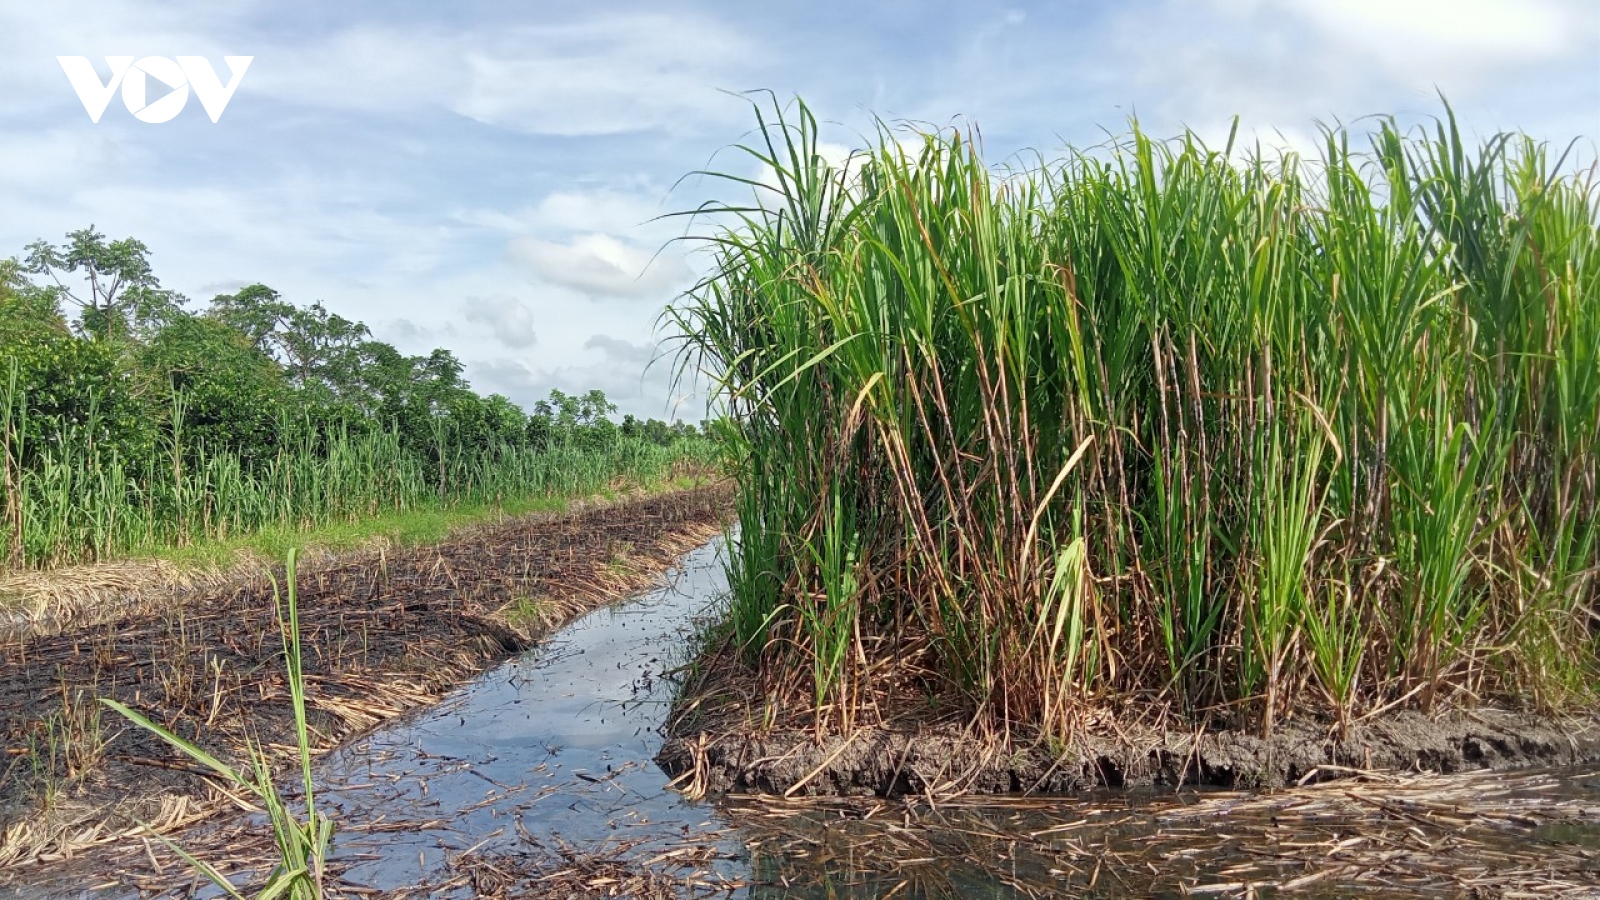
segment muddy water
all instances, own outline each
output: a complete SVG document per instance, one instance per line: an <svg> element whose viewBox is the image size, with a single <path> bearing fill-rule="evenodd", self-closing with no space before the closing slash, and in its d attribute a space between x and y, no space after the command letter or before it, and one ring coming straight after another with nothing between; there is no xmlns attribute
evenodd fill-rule
<svg viewBox="0 0 1600 900"><path fill-rule="evenodd" d="M670 872L698 896L719 882L735 897L1097 897L1364 897L1538 896L1600 898L1600 768L1285 792L1270 796L1225 793L1107 792L1068 799L965 800L947 803L819 801L801 804L737 797L716 805L685 802L651 761L673 687L665 674L688 658L696 632L715 616L724 583L717 543L687 555L664 589L582 618L543 646L482 676L434 708L384 727L321 761L322 797L341 824L333 854L349 884L384 890L435 885L411 896L472 896L463 859L558 857L563 849L626 861L694 860Z"/></svg>
<svg viewBox="0 0 1600 900"><path fill-rule="evenodd" d="M336 857L349 864L345 879L385 890L415 884L436 874L451 856L471 848L486 855L523 846L526 832L546 846L651 854L680 846L685 834L703 834L723 827L716 809L683 801L651 759L661 743L658 731L672 696L672 685L663 674L688 660L694 636L713 615L724 586L719 542L688 554L660 591L584 616L537 649L483 676L426 713L385 728L336 752L323 762L324 799L335 804L337 820L363 823L370 833L340 835Z"/></svg>

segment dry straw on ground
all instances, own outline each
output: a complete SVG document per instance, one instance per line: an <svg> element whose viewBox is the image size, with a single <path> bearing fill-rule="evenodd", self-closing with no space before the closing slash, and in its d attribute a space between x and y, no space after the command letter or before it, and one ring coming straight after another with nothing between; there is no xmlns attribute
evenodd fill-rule
<svg viewBox="0 0 1600 900"><path fill-rule="evenodd" d="M885 896L911 890L924 897L966 897L959 885L985 882L1013 887L1017 896L1182 896L1240 898L1280 896L1417 898L1560 898L1590 900L1600 896L1600 785L1576 786L1553 774L1386 775L1346 771L1347 779L1275 792L1217 792L1178 796L1103 794L1068 803L1047 797L1001 801L970 796L939 803L743 797L731 800L768 882L781 880L801 892L830 884L843 896Z"/></svg>

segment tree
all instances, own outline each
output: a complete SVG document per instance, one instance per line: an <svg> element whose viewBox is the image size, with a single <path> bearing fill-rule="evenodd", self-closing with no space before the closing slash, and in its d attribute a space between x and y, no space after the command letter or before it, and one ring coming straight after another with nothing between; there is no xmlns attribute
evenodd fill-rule
<svg viewBox="0 0 1600 900"><path fill-rule="evenodd" d="M222 322L238 331L263 353L273 357L281 363L285 361L287 352L282 344L282 333L288 330L298 310L293 304L283 300L278 292L263 284L255 283L244 288L235 294L214 296L206 315Z"/></svg>
<svg viewBox="0 0 1600 900"><path fill-rule="evenodd" d="M486 429L490 439L505 444L519 443L523 440L528 418L525 413L508 398L496 392L484 399Z"/></svg>
<svg viewBox="0 0 1600 900"><path fill-rule="evenodd" d="M41 239L27 246L24 266L27 272L50 277L61 297L80 308L79 327L86 333L98 338L125 335L134 328L152 330L171 318L186 300L179 294L162 288L148 261L149 250L144 243L131 237L109 242L92 226L67 234L67 242L57 247ZM81 275L87 289L69 287L64 275Z"/></svg>
<svg viewBox="0 0 1600 900"><path fill-rule="evenodd" d="M164 400L168 420L173 409L181 406L185 413L181 425L187 443L212 450L227 449L246 459L269 457L279 441L275 425L286 394L281 368L249 339L248 335L213 317L181 314L159 330L138 351L140 367L147 372L157 388L153 393ZM181 404L173 404L173 393L181 395Z"/></svg>
<svg viewBox="0 0 1600 900"><path fill-rule="evenodd" d="M89 457L98 451L116 454L129 463L139 459L154 430L137 395L137 383L118 348L107 342L75 338L59 308L57 287L42 288L29 283L14 260L0 261L0 394L15 405L10 411L6 450L16 456L19 436L26 453L10 462L28 466L40 451L59 450L66 441L80 442Z"/></svg>
<svg viewBox="0 0 1600 900"><path fill-rule="evenodd" d="M202 314L181 310L183 298L164 289L150 268L146 245L132 238L111 242L91 227L69 234L61 246L35 241L24 260L0 260L0 531L14 536L3 550L16 562L30 553L19 541L29 497L22 486L47 473L69 487L54 494L75 504L86 483L110 491L123 484L129 502L154 513L153 522L177 515L177 531L187 534L184 515L208 516L218 478L271 476L286 454L325 454L342 439L392 431L399 444L399 465L419 464L445 497L474 484L478 467L498 465L506 448L609 447L624 435L610 417L618 409L598 390L571 395L555 389L531 417L503 395L480 396L465 379L462 361L444 348L412 357L373 337L365 324L330 313L320 302L300 308L260 282L214 298ZM628 418L627 434L667 443L672 435L666 423ZM105 510L86 506L69 514L91 518L103 531Z"/></svg>
<svg viewBox="0 0 1600 900"><path fill-rule="evenodd" d="M0 346L10 347L25 342L30 334L46 332L68 334L67 324L61 313L56 289L36 287L26 279L18 262L13 259L0 260L0 330Z"/></svg>
<svg viewBox="0 0 1600 900"><path fill-rule="evenodd" d="M349 400L359 397L362 346L371 337L367 325L328 312L319 301L306 308L295 308L275 338L289 376L295 384L303 387L319 381L337 397Z"/></svg>
<svg viewBox="0 0 1600 900"><path fill-rule="evenodd" d="M598 425L601 421L608 421L609 416L617 411L618 407L609 401L601 390L595 389L587 392L578 399L578 420L581 425L588 426Z"/></svg>
<svg viewBox="0 0 1600 900"><path fill-rule="evenodd" d="M365 359L370 353L370 329L364 324L329 312L320 301L303 308L283 300L279 292L257 282L234 294L218 295L212 301L206 315L229 325L283 367L292 385L323 395L322 399L361 405L370 397L362 374Z"/></svg>
<svg viewBox="0 0 1600 900"><path fill-rule="evenodd" d="M535 414L549 420L554 427L571 427L577 425L578 409L578 398L556 388L551 390L548 398L534 403Z"/></svg>

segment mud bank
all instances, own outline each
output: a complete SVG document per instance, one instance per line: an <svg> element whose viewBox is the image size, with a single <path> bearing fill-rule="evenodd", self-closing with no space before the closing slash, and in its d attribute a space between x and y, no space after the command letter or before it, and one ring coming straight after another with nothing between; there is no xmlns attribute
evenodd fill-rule
<svg viewBox="0 0 1600 900"><path fill-rule="evenodd" d="M848 737L816 737L810 730L674 729L655 760L693 794L756 793L796 796L986 793L1072 793L1102 787L1189 785L1248 788L1315 782L1358 772L1461 772L1470 770L1572 765L1600 760L1600 714L1557 720L1509 710L1479 709L1429 716L1405 710L1353 728L1345 739L1333 738L1326 723L1288 722L1269 739L1237 731L1192 734L1167 732L1087 738L1061 749L1024 737L1005 744L981 741L957 726L935 725L907 730L865 728Z"/></svg>

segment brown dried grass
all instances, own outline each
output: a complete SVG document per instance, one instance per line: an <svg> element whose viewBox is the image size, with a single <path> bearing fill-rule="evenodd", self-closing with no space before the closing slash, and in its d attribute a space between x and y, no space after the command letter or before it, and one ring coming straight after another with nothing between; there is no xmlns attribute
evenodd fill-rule
<svg viewBox="0 0 1600 900"><path fill-rule="evenodd" d="M156 613L179 604L242 585L265 586L282 562L241 548L228 565L214 566L156 558L117 560L66 566L45 570L0 571L0 645L111 622L131 616ZM634 501L651 495L621 476L608 487L614 499L595 497L573 500L564 511L538 511L494 521L464 524L452 529L441 543L466 540L510 526L557 521L563 518ZM409 548L385 536L376 534L353 548L331 549L314 546L301 549L299 564L304 573L359 562L376 562ZM688 460L674 465L673 477L698 477L704 473Z"/></svg>

